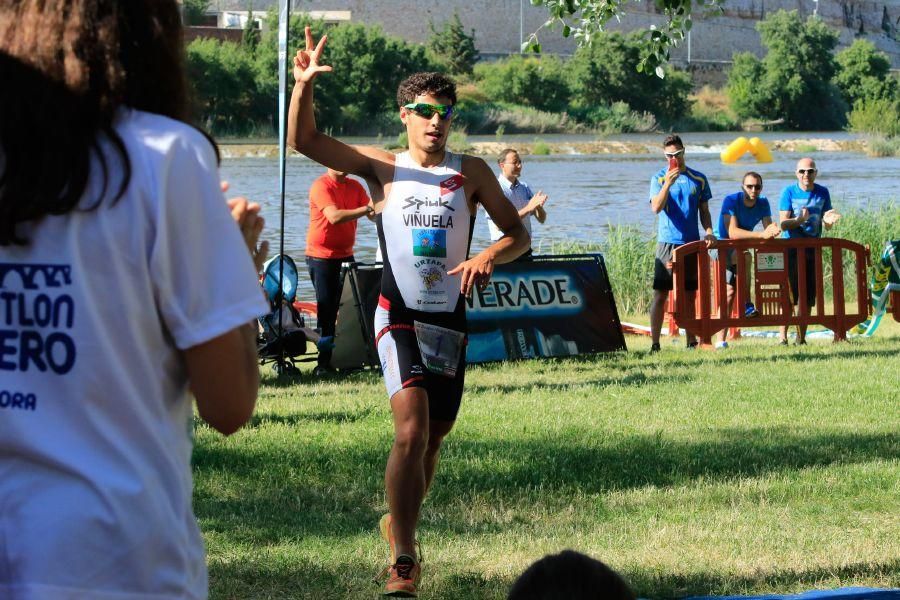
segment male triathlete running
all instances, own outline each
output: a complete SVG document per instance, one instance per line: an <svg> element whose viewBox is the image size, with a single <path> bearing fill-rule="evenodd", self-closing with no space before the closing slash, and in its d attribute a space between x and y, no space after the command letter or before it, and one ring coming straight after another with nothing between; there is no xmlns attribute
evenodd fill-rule
<svg viewBox="0 0 900 600"><path fill-rule="evenodd" d="M445 149L456 98L455 85L438 73L416 73L401 83L398 90L399 114L408 134L409 150L398 155L371 147L349 146L316 130L312 83L319 73L333 70L320 62L326 38L315 44L307 26L305 50L298 51L294 59L295 85L290 103L288 141L293 148L325 166L365 178L372 195L384 267L381 295L375 318L376 342L393 415L395 438L387 463L385 482L389 511L380 521L381 532L390 545L390 562L384 595L415 597L420 568L415 548L415 533L421 506L434 475L442 440L451 431L460 405L465 368L466 321L463 296L488 283L495 264L509 262L529 248L530 238L515 210L507 200L489 166L480 158L456 154ZM477 203L481 203L505 236L471 259L467 258Z"/></svg>

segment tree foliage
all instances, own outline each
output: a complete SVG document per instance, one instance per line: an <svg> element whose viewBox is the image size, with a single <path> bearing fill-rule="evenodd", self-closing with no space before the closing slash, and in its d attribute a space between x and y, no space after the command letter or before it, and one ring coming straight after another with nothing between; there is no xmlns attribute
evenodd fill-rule
<svg viewBox="0 0 900 600"><path fill-rule="evenodd" d="M432 22L428 22L431 33L427 46L433 60L451 74L456 75L472 73L475 64L478 60L479 54L475 44L474 28L470 34L466 34L458 14L454 12L453 17L447 21L442 29L437 30Z"/></svg>
<svg viewBox="0 0 900 600"><path fill-rule="evenodd" d="M238 44L210 39L196 39L187 47L186 58L188 77L193 86L194 113L199 115L206 128L222 131L244 131L248 123L264 114L255 82L255 72L252 58Z"/></svg>
<svg viewBox="0 0 900 600"><path fill-rule="evenodd" d="M184 16L184 20L187 25L197 25L202 22L207 10L211 4L211 0L184 0L183 4Z"/></svg>
<svg viewBox="0 0 900 600"><path fill-rule="evenodd" d="M838 68L833 53L838 41L838 33L813 15L804 22L795 11L776 11L757 25L762 45L768 50L761 62L750 54L735 54L733 69L729 72L728 89L733 110L742 118L784 119L789 127L800 129L833 129L842 127L845 121L846 106L837 87L831 81Z"/></svg>
<svg viewBox="0 0 900 600"><path fill-rule="evenodd" d="M691 89L691 80L688 74L665 68L665 76L662 80L637 72L634 67L639 63L643 45L640 32L624 36L616 31L596 38L591 46L579 48L569 66L574 101L581 106L608 105L617 102L624 102L638 112L649 112L666 121L672 121L686 116L689 111L688 96Z"/></svg>
<svg viewBox="0 0 900 600"><path fill-rule="evenodd" d="M641 44L640 59L634 63L639 72L654 73L661 78L666 74L662 65L668 61L670 48L679 44L692 26L693 7L712 9L719 8L725 0L653 0L653 4L664 15L664 21L660 26L652 28L644 33ZM550 17L543 27L561 26L563 37L573 36L581 47L590 46L604 33L607 21L619 19L630 0L531 0L532 4L546 6ZM540 52L541 46L536 31L523 46L523 50Z"/></svg>
<svg viewBox="0 0 900 600"><path fill-rule="evenodd" d="M898 97L898 81L890 72L890 62L886 54L878 51L869 40L858 39L852 45L837 53L836 58L838 69L834 79L835 84L839 87L847 103L852 106L863 100L892 100Z"/></svg>
<svg viewBox="0 0 900 600"><path fill-rule="evenodd" d="M327 62L334 70L316 81L316 114L318 127L340 132L358 130L383 113L396 111L396 89L402 79L417 71L433 70L437 68L428 57L424 47L385 35L379 27L359 24L343 24L330 27L303 14L292 16L289 30L290 40L303 40L303 27L309 23L316 39L327 32ZM257 82L261 93L270 99L273 118L277 113L278 69L277 44L278 16L272 10L268 16L267 30L263 35L256 53Z"/></svg>
<svg viewBox="0 0 900 600"><path fill-rule="evenodd" d="M566 110L570 102L570 91L564 64L561 60L555 57L520 56L516 55L502 61L478 64L475 72L481 88L490 100L534 107L539 110L561 112Z"/></svg>

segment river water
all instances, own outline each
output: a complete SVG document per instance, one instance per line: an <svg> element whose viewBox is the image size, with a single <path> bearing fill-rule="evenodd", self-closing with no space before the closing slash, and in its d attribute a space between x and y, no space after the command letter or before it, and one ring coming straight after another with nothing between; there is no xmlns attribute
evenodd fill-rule
<svg viewBox="0 0 900 600"><path fill-rule="evenodd" d="M546 224L534 223L532 244L536 251L548 252L554 241L601 242L604 238L609 224L634 224L652 236L655 229L655 216L649 208L649 182L652 175L666 164L661 151L648 154L562 154L543 156L523 156L524 167L522 177L535 191L542 190L548 194ZM713 219L717 219L723 196L739 191L742 173L754 169L764 176L764 194L776 210L781 189L796 181L793 171L800 153L773 152L774 163L758 164L748 155L736 163L727 166L720 161L719 152L737 135L733 133L684 134L687 165L707 175L713 195L710 207ZM813 152L819 171L817 182L829 188L835 208L872 207L900 198L896 181L900 173L900 158L870 158L860 153L840 152ZM221 176L231 184L230 195L243 195L262 204L267 223L266 238L270 240L273 254L277 252L279 223L278 160L270 158L235 158L222 160ZM301 271L301 297L313 298L303 259L309 211L307 193L313 180L324 172L323 167L303 157L291 156L287 165L285 228L285 252L295 258ZM355 255L358 260L372 261L377 243L374 224L364 218L359 221ZM846 140L846 133L791 134L761 134L763 140L810 137ZM475 224L473 250L483 248L488 240L487 226L482 212ZM661 135L628 135L608 139L659 144ZM544 135L540 138L550 143L589 141L594 137ZM505 136L503 142L515 147L517 136ZM533 141L535 136L521 136L519 140Z"/></svg>

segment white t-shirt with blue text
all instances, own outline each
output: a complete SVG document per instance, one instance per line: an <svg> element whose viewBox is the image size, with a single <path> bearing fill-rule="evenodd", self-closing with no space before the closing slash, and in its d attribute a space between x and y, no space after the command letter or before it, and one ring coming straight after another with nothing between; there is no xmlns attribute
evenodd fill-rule
<svg viewBox="0 0 900 600"><path fill-rule="evenodd" d="M143 600L169 598L206 598L208 588L203 541L193 515L191 466L193 405L182 351L210 340L248 322L267 311L249 254L220 189L216 155L209 141L189 126L157 115L123 109L116 124L131 162L131 180L124 195L114 203L107 196L97 208L48 217L21 229L29 245L0 247L0 545L0 598L42 599ZM83 207L87 207L99 189L96 159ZM123 168L111 157L112 191Z"/></svg>

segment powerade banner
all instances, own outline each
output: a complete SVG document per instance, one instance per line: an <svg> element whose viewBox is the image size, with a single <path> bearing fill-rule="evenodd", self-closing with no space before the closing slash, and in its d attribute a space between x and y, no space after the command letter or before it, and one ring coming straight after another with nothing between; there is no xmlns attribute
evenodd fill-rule
<svg viewBox="0 0 900 600"><path fill-rule="evenodd" d="M535 257L530 261L498 265L488 286L483 290L476 290L467 302L468 331L467 362L473 363L524 358L567 356L587 353L625 350L626 346L603 258L593 255ZM374 348L373 319L380 287L381 266L355 264L348 269L342 292L332 365L338 368L377 366L377 353Z"/></svg>
<svg viewBox="0 0 900 600"><path fill-rule="evenodd" d="M467 302L469 341L467 349L467 362L474 363L509 359L564 356L626 349L625 342L602 255L578 255L574 256L536 257L531 261L517 262L497 266L490 282L483 290L476 290Z"/></svg>

